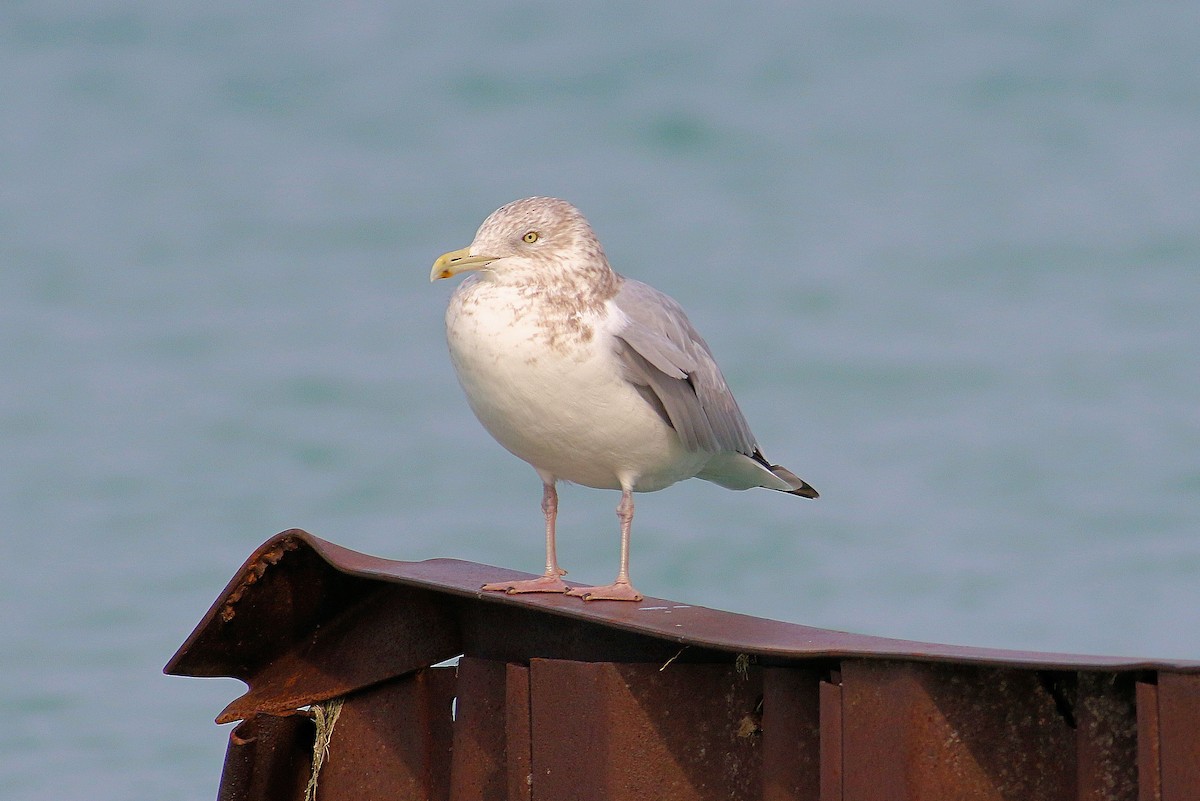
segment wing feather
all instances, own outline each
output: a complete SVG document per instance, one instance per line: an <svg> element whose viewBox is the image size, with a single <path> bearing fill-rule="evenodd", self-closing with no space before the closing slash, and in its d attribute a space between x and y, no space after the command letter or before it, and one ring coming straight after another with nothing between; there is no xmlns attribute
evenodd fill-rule
<svg viewBox="0 0 1200 801"><path fill-rule="evenodd" d="M751 456L756 450L754 438L707 345L691 324L681 306L668 296L643 283L626 278L613 301L628 319L625 327L617 332L620 353L629 381L653 393L666 416L688 449L714 452L731 451Z"/></svg>

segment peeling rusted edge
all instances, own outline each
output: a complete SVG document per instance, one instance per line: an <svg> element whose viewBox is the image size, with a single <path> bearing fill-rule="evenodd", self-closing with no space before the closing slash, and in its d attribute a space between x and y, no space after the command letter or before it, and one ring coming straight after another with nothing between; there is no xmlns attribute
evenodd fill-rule
<svg viewBox="0 0 1200 801"><path fill-rule="evenodd" d="M406 585L486 604L502 604L526 610L561 616L681 644L737 654L743 653L788 663L818 659L877 658L937 661L1036 669L1129 671L1160 670L1188 673L1200 672L1200 662L1078 655L944 645L841 632L737 614L653 598L638 603L590 602L555 594L506 595L479 591L482 582L529 575L517 571L451 559L435 559L418 562L395 561L366 555L326 541L296 528L272 537L252 554L165 668L166 673L193 676L180 666L184 654L196 648L209 628L221 625L267 570L278 564L286 553L306 546L338 572L354 577Z"/></svg>
<svg viewBox="0 0 1200 801"><path fill-rule="evenodd" d="M282 532L267 540L252 553L234 575L195 628L164 667L164 673L171 675L195 675L179 671L179 664L204 636L212 626L230 622L236 615L237 604L248 590L262 578L268 568L279 563L286 552L293 551L306 544L312 547L312 536L300 529L291 529Z"/></svg>

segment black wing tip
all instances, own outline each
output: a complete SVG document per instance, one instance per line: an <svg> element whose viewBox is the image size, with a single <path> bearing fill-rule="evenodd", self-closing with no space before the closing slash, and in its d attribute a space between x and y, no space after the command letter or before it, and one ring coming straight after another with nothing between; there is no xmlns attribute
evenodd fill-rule
<svg viewBox="0 0 1200 801"><path fill-rule="evenodd" d="M820 496L817 490L805 482L801 487L786 493L802 497L812 499L820 498Z"/></svg>
<svg viewBox="0 0 1200 801"><path fill-rule="evenodd" d="M774 465L767 463L763 460L770 471L780 478L789 483L798 485L795 489L789 490L783 490L785 493L811 499L819 498L819 494L816 489L790 471L780 465ZM762 456L757 451L755 456Z"/></svg>

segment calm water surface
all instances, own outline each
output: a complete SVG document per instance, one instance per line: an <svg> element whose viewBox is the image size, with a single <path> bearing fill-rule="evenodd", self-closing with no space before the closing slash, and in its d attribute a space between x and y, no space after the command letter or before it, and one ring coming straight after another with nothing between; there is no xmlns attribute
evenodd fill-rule
<svg viewBox="0 0 1200 801"><path fill-rule="evenodd" d="M542 553L538 479L485 435L463 402L445 353L440 319L451 286L426 281L433 257L466 244L487 212L529 193L566 196L589 214L616 267L679 298L715 350L765 451L823 491L817 503L691 482L639 500L632 567L639 587L657 596L820 626L962 644L1200 659L1200 62L1195 5L1065 2L970 6L952 3L817 5L572 4L196 3L12 2L0 8L0 625L0 794L5 798L200 799L214 796L227 732L209 721L241 687L235 681L164 678L159 671L246 555L271 534L294 525L355 549L404 560L448 556L536 570ZM617 562L616 494L570 487L562 492L560 556L576 578L606 582Z"/></svg>

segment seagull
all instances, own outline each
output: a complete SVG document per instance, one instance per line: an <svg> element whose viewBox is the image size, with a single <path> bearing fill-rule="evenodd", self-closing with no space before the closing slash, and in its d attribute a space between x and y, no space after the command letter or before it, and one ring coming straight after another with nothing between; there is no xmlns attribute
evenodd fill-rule
<svg viewBox="0 0 1200 801"><path fill-rule="evenodd" d="M546 571L536 579L484 584L482 591L564 593L587 600L641 601L629 578L630 544L635 492L654 492L694 476L735 490L762 487L805 498L818 498L817 491L790 471L765 459L708 347L675 300L648 285L613 271L588 220L572 204L558 198L530 197L506 204L485 218L469 247L438 256L431 270L431 282L470 272L451 295L445 318L450 357L471 409L486 429L508 451L531 465L542 481L546 540ZM619 572L612 585L568 588L555 552L559 480L622 493L617 509L621 540Z"/></svg>

